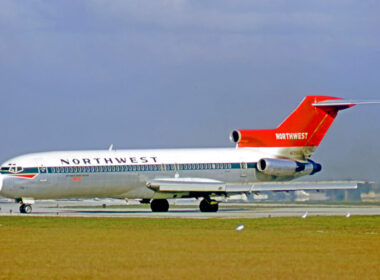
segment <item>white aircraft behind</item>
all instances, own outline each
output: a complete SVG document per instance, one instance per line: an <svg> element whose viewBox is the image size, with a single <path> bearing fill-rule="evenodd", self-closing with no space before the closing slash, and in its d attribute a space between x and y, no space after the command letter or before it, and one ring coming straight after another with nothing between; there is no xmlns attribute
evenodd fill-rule
<svg viewBox="0 0 380 280"><path fill-rule="evenodd" d="M219 203L212 197L243 193L258 193L262 191L279 191L329 189L357 189L357 182L288 182L301 176L312 175L321 171L321 165L309 159L321 141L339 111L358 104L379 102L363 102L347 101L336 97L318 96L307 96L293 113L277 129L261 130L234 130L229 138L236 144L236 148L208 149L121 150L48 152L29 154L10 159L1 166L0 185L0 195L14 199L21 204L20 213L31 213L34 200L43 199L86 198L102 197L139 199L143 202L149 202L153 212L165 212L169 210L168 198L203 198L200 204L200 212L217 212Z"/></svg>

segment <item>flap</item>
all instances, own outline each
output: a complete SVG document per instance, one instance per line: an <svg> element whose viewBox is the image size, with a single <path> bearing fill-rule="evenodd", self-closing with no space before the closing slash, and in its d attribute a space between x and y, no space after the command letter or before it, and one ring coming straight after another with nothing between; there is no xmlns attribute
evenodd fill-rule
<svg viewBox="0 0 380 280"><path fill-rule="evenodd" d="M147 187L160 192L226 192L226 186L224 182L216 180L201 178L162 178L160 179L156 179L152 180L147 183Z"/></svg>
<svg viewBox="0 0 380 280"><path fill-rule="evenodd" d="M259 183L251 185L250 192L265 191L286 191L307 190L327 190L350 189L357 189L358 185L365 182L353 181L306 181L300 182L281 182Z"/></svg>

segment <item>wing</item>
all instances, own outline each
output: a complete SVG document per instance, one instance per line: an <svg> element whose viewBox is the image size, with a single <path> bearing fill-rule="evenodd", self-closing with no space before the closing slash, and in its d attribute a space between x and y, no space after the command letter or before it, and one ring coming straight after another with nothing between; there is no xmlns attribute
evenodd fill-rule
<svg viewBox="0 0 380 280"><path fill-rule="evenodd" d="M174 192L178 193L185 192L201 192L212 193L216 192L221 193L226 192L226 184L221 181L211 179L199 178L163 178L161 179L156 179L151 181L147 183L147 187L154 190L158 192Z"/></svg>
<svg viewBox="0 0 380 280"><path fill-rule="evenodd" d="M229 186L226 191L231 193L236 192L250 192L273 191L286 191L309 190L328 190L351 189L357 189L359 184L363 184L366 182L352 181L303 181L305 182L298 181L293 182L270 182L266 183L264 182L251 185L247 186Z"/></svg>
<svg viewBox="0 0 380 280"><path fill-rule="evenodd" d="M162 178L153 180L147 183L147 187L157 192L184 193L213 193L217 194L238 193L252 193L264 191L285 191L308 190L328 190L351 189L357 189L359 184L365 184L368 182L356 181L307 181L303 182L299 181L291 182L259 182L254 184L238 185L233 185L220 181L211 179L199 178Z"/></svg>

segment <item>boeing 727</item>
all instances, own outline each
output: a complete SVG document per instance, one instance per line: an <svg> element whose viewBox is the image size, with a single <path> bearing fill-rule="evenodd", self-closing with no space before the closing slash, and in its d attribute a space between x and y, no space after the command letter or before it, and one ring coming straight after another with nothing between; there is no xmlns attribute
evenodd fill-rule
<svg viewBox="0 0 380 280"><path fill-rule="evenodd" d="M312 175L321 171L321 165L311 160L311 156L320 143L339 111L364 103L378 103L374 102L347 101L340 98L324 96L307 96L289 117L275 129L261 130L234 130L229 137L236 144L235 148L191 149L117 150L48 152L29 154L13 158L1 165L0 186L0 195L19 201L21 213L31 213L34 201L40 199L84 198L105 197L132 199L140 199L144 202L149 202L153 212L166 212L169 208L168 198L202 198L199 208L203 212L218 212L218 202L214 197L242 193L257 193L265 191L319 190L328 189L352 189L358 187L356 182L288 182L302 176Z"/></svg>

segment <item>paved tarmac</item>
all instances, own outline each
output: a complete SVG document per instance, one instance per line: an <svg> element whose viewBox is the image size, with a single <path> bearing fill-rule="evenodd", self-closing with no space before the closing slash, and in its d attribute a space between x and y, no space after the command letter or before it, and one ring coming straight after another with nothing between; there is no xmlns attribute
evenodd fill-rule
<svg viewBox="0 0 380 280"><path fill-rule="evenodd" d="M120 206L120 200L104 200L100 201L92 200L83 200L81 201L38 201L33 206L33 212L30 214L20 214L18 209L19 205L10 201L0 201L0 216L29 216L33 217L40 216L84 217L113 217L136 218L188 218L192 219L197 218L259 218L270 217L337 216L374 215L380 215L380 206L372 205L351 205L311 204L291 204L275 203L271 204L249 203L220 204L220 210L216 213L201 213L195 202L185 204L180 207L171 206L168 213L152 213L149 207L139 207L136 203L132 202L128 207ZM101 208L104 203L106 208Z"/></svg>

